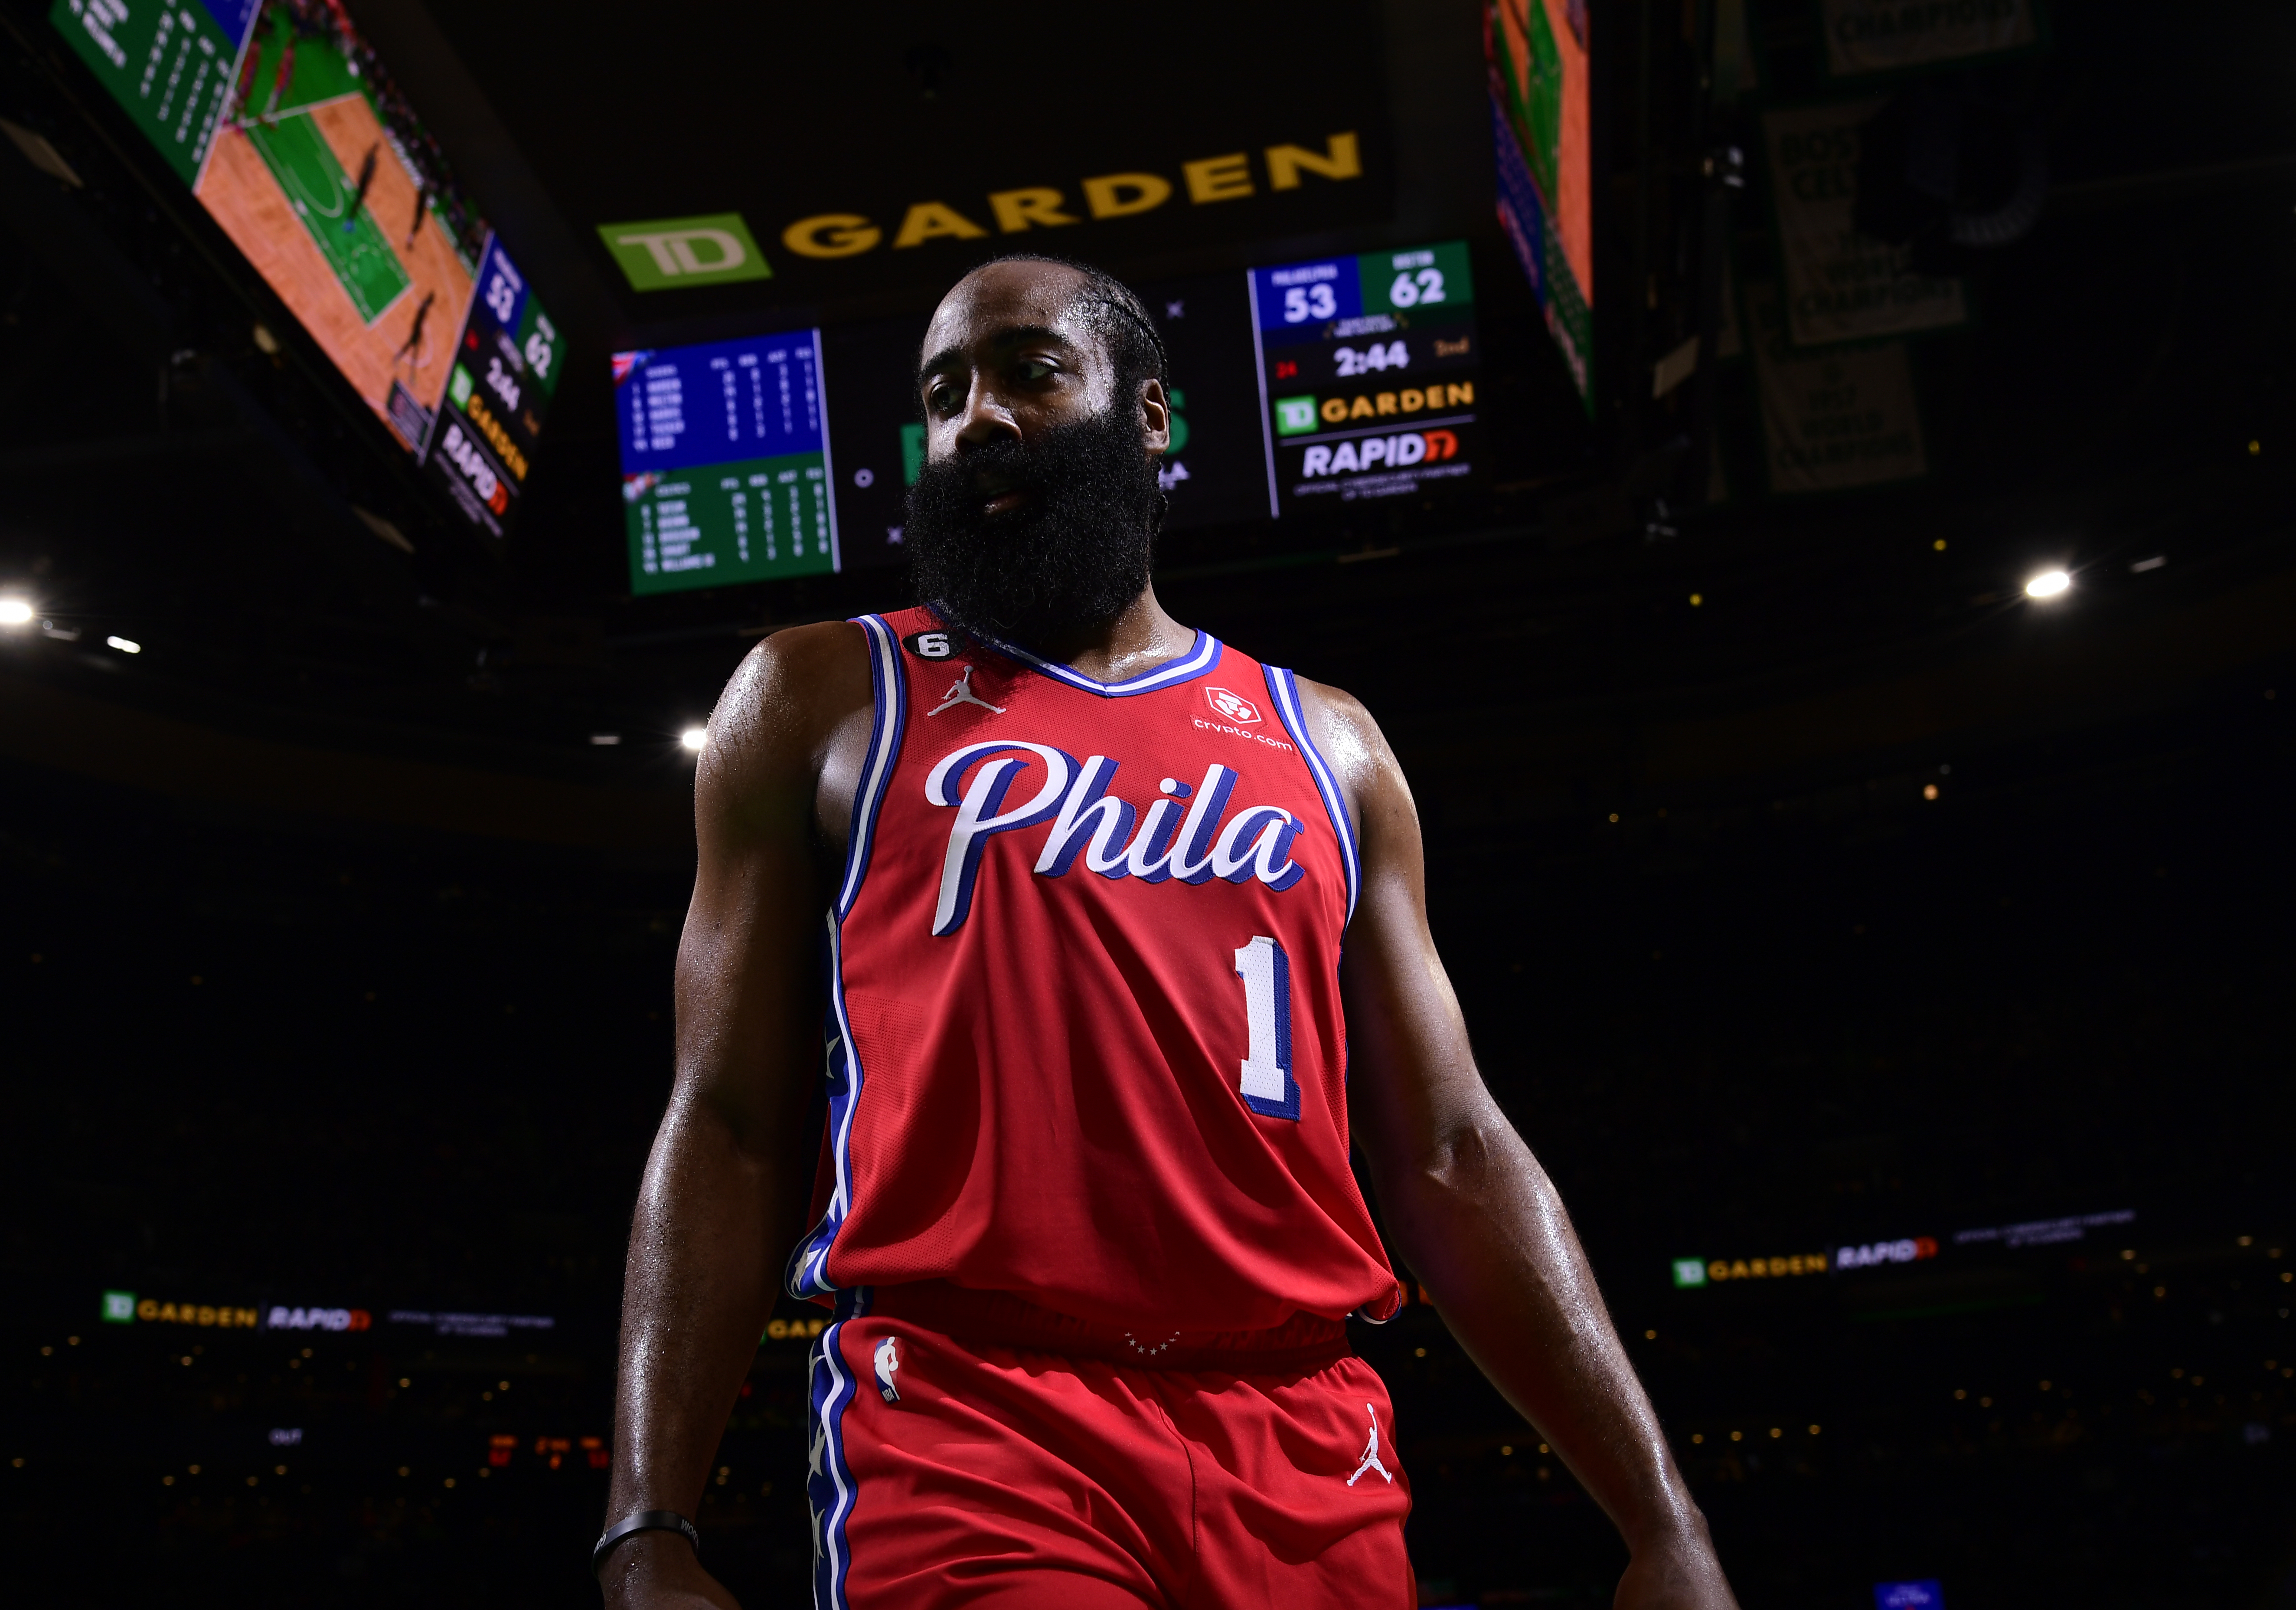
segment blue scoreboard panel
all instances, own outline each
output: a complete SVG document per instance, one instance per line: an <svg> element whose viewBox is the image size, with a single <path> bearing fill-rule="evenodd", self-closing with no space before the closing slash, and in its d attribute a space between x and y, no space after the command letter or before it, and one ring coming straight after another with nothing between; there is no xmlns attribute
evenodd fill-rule
<svg viewBox="0 0 2296 1610"><path fill-rule="evenodd" d="M615 354L613 367L632 590L649 594L828 572L840 569L820 334L811 329L766 336Z"/></svg>

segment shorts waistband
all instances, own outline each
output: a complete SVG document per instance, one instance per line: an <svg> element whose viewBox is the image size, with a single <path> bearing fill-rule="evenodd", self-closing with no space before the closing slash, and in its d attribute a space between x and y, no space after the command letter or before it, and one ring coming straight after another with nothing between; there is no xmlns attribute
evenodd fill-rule
<svg viewBox="0 0 2296 1610"><path fill-rule="evenodd" d="M975 1343L1161 1370L1251 1375L1299 1373L1320 1368L1353 1352L1343 1321L1300 1312L1281 1326L1267 1329L1216 1331L1154 1325L1128 1328L1084 1320L1029 1302L1013 1294L962 1288L940 1280L871 1288L867 1312L873 1317L900 1319Z"/></svg>

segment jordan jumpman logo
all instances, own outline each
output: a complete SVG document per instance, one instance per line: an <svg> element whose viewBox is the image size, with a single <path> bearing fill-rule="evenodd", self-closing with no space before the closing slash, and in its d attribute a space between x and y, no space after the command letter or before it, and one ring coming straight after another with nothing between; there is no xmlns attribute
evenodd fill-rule
<svg viewBox="0 0 2296 1610"><path fill-rule="evenodd" d="M1394 1476L1379 1459L1380 1442L1375 1408L1367 1402L1366 1408L1370 1417L1369 1439L1361 1463L1354 1474L1348 1479L1347 1485L1352 1488L1365 1472L1376 1470L1390 1485Z"/></svg>
<svg viewBox="0 0 2296 1610"><path fill-rule="evenodd" d="M936 716L955 706L971 704L996 713L1004 713L1004 708L989 703L972 692L970 686L972 667L967 665L961 667L961 675L947 692L942 703L928 712L929 716Z"/></svg>

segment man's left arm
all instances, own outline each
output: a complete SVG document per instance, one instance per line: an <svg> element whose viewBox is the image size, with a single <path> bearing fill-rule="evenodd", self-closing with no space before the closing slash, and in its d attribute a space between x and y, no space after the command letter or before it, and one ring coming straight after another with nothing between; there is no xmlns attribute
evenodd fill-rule
<svg viewBox="0 0 2296 1610"><path fill-rule="evenodd" d="M1582 1249L1550 1179L1487 1090L1475 1064L1463 1015L1427 924L1422 839L1414 806L1399 766L1367 711L1346 694L1302 681L1305 713L1347 796L1360 842L1363 885L1348 934L1341 981L1349 1032L1351 1131L1365 1154L1390 1237L1465 1351L1516 1409L1548 1442L1620 1530L1632 1556L1615 1598L1619 1610L1735 1610L1707 1530L1611 1323Z"/></svg>

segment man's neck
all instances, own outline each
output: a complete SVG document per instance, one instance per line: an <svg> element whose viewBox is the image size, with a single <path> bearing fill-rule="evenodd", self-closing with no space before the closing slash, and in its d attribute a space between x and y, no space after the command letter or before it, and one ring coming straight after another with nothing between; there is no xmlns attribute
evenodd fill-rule
<svg viewBox="0 0 2296 1610"><path fill-rule="evenodd" d="M1068 665L1080 674L1104 684L1128 680L1163 662L1185 655L1193 645L1196 633L1174 620L1162 608L1150 585L1111 621L1097 627L1047 635L1042 641L1029 640L1026 645L1047 659Z"/></svg>

